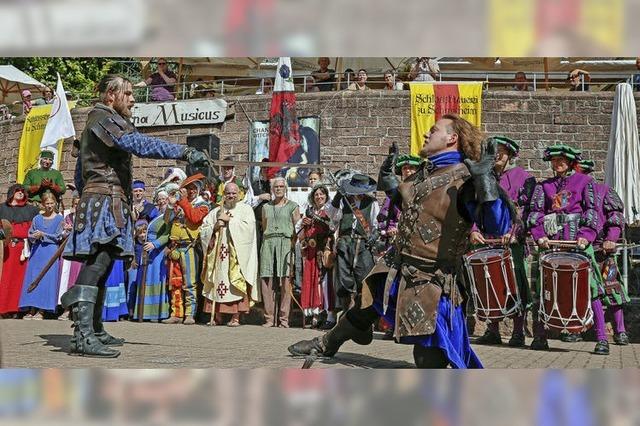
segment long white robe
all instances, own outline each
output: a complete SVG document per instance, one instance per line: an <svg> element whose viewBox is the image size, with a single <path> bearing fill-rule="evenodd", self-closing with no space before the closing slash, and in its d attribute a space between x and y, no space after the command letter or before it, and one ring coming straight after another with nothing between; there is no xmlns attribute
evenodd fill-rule
<svg viewBox="0 0 640 426"><path fill-rule="evenodd" d="M242 300L246 291L246 284L251 286L249 297L254 303L260 301L260 287L257 283L258 275L258 260L255 216L252 207L239 201L234 208L230 210L222 207L225 211L230 211L231 218L227 227L222 227L214 234L213 229L221 207L217 207L206 216L200 229L200 236L203 252L207 253L205 265L202 276L203 284L203 295L216 303L227 303ZM240 270L245 282L239 286L230 281L229 242L235 249ZM209 246L212 238L215 238L214 242Z"/></svg>

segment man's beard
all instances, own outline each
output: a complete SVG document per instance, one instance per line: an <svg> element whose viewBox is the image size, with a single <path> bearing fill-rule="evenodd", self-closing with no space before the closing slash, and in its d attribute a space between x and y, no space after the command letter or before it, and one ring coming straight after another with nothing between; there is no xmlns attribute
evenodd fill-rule
<svg viewBox="0 0 640 426"><path fill-rule="evenodd" d="M429 149L425 147L422 147L418 154L422 159L426 159L429 157L430 153Z"/></svg>

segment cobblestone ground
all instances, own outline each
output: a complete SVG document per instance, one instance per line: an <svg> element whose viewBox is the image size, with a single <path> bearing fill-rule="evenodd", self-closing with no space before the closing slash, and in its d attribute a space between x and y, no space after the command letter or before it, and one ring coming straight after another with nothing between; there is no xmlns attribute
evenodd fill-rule
<svg viewBox="0 0 640 426"><path fill-rule="evenodd" d="M303 360L288 356L287 346L301 339L309 339L322 333L315 330L268 328L246 324L238 328L155 324L125 322L107 323L106 328L113 335L126 338L127 342L121 349L120 358L108 360L71 356L67 354L71 322L51 320L40 321L8 320L0 320L3 367L46 368L57 367L166 368L300 368ZM639 368L640 343L626 346L611 345L611 354L607 356L592 355L595 342L564 343L557 340L550 340L551 351L542 352L504 346L472 345L486 368ZM376 332L376 338L370 346L359 346L349 341L332 360L315 362L314 368L413 368L411 347L381 340L381 334Z"/></svg>

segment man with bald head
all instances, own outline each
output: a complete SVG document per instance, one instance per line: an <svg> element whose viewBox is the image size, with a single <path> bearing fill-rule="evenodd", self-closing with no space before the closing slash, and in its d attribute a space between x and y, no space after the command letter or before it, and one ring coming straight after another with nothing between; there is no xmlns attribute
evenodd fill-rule
<svg viewBox="0 0 640 426"><path fill-rule="evenodd" d="M256 226L255 216L251 207L247 204L238 202L241 189L234 182L228 182L224 188L222 207L217 207L205 217L200 232L203 250L206 254L203 277L204 283L203 294L213 305L211 311L213 318L211 324L223 324L223 315L231 315L226 325L232 327L240 326L240 313L248 313L252 305L260 300L259 288L256 284L258 272Z"/></svg>

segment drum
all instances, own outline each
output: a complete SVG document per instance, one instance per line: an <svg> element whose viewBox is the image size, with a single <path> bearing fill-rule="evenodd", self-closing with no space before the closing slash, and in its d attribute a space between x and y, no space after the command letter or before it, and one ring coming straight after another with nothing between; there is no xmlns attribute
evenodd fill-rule
<svg viewBox="0 0 640 426"><path fill-rule="evenodd" d="M589 281L591 270L591 263L588 257L580 253L563 251L553 251L540 256L541 281L540 294L540 305L539 309L540 319L548 328L553 328L573 333L581 332L589 328L593 322L593 313L591 307L591 292Z"/></svg>
<svg viewBox="0 0 640 426"><path fill-rule="evenodd" d="M519 314L522 310L522 305L515 276L512 257L509 249L493 247L488 247L472 251L463 256L469 280L477 318L482 321L488 321L495 322Z"/></svg>

